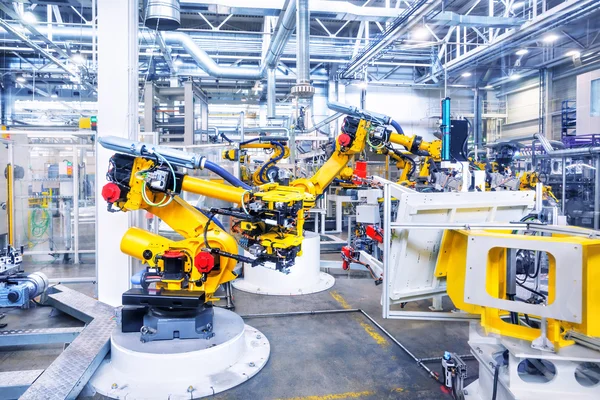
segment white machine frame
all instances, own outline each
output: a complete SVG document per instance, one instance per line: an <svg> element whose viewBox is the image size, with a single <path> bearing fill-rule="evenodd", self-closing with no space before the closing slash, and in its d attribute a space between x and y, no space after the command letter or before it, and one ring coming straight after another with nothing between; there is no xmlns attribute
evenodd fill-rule
<svg viewBox="0 0 600 400"><path fill-rule="evenodd" d="M384 216L391 216L392 197L399 202L396 222L390 222L390 218L384 218L383 262L384 278L382 303L383 307L383 317L389 319L407 319L464 321L479 317L459 312L440 312L400 311L391 309L392 305L406 302L435 298L446 294L446 279L434 277L440 243L445 229L483 228L488 229L522 229L523 227L510 222L519 220L534 208L535 193L531 191L471 192L428 193L418 192L379 177L373 177L384 187Z"/></svg>

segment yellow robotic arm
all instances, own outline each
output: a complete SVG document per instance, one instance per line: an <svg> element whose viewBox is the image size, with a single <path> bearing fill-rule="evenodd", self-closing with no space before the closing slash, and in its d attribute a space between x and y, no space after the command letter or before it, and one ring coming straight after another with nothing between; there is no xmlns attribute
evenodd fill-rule
<svg viewBox="0 0 600 400"><path fill-rule="evenodd" d="M290 186L299 188L315 197L321 194L342 171L354 155L358 154L364 150L367 138L371 129L375 128L375 124L364 119L349 116L344 121L342 128L342 133L336 138L336 147L334 152L331 156L311 178L303 178L292 181ZM305 201L305 206L311 207L315 204L307 204Z"/></svg>
<svg viewBox="0 0 600 400"><path fill-rule="evenodd" d="M277 162L290 156L290 150L283 140L272 140L268 136L260 139L260 142L249 142L241 143L237 149L231 149L223 151L222 156L223 160L237 161L248 166L250 162L250 157L246 154L245 150L252 149L264 149L265 151L272 150L270 158L266 161L252 173L252 183L255 185L260 185L271 182L277 181L277 176L272 176L278 174L278 168L275 166Z"/></svg>
<svg viewBox="0 0 600 400"><path fill-rule="evenodd" d="M107 176L108 182L102 192L110 211L126 211L145 210L163 220L185 239L178 241L173 241L138 228L130 228L122 239L121 250L148 265L148 279L159 289L173 291L204 292L206 301L212 301L214 292L220 285L235 278L233 270L239 260L257 265L267 261L273 262L282 270L289 268L300 251L304 218L303 201L306 196L298 190L273 186L255 189L245 186L238 187L194 177L178 172L161 152L164 149L154 148L151 153L137 152L142 156L116 153L112 158ZM241 205L241 208L225 208L200 211L179 197L183 190ZM215 219L218 214L232 217L235 237L228 233ZM238 242L252 254L254 258L238 255ZM226 179L232 181L232 176L224 175ZM164 152L174 152L171 148Z"/></svg>

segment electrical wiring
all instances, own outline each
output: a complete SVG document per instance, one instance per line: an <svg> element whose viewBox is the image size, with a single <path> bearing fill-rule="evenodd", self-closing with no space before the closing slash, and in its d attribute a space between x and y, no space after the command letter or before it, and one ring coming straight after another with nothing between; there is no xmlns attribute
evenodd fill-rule
<svg viewBox="0 0 600 400"><path fill-rule="evenodd" d="M249 215L249 213L247 209L246 210L245 201L245 196L248 192L249 193L251 192L247 190L243 192L241 196L241 200L240 203L242 208L246 215Z"/></svg>

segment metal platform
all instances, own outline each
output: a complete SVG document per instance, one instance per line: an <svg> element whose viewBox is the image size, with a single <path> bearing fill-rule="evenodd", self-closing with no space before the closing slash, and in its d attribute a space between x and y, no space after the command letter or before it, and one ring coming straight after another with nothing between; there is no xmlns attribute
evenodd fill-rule
<svg viewBox="0 0 600 400"><path fill-rule="evenodd" d="M0 331L0 347L32 345L58 343L71 343L81 332L85 328L81 327L71 327L67 328L54 328L38 329L12 330Z"/></svg>
<svg viewBox="0 0 600 400"><path fill-rule="evenodd" d="M110 336L116 325L114 308L78 292L58 284L49 290L45 304L50 305L63 312L83 321L87 324L79 333L71 343L41 375L36 371L18 371L22 375L18 380L21 388L30 385L20 398L36 400L43 399L75 399L107 354L110 348ZM54 338L58 338L58 331L62 330L62 340L69 342L68 338L77 333L74 329L55 329ZM27 339L21 334L24 344L32 341L33 335ZM27 383L27 378L35 374L39 374ZM9 387L19 388L13 381ZM8 380L10 376L0 376ZM35 343L51 343L39 341ZM16 339L20 336L11 336Z"/></svg>

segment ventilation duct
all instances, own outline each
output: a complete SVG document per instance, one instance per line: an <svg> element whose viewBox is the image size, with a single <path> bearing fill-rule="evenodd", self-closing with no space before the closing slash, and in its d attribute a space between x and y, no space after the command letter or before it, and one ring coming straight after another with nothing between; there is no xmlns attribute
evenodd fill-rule
<svg viewBox="0 0 600 400"><path fill-rule="evenodd" d="M147 0L145 15L145 26L152 30L165 31L170 31L178 29L180 26L180 4L179 0Z"/></svg>
<svg viewBox="0 0 600 400"><path fill-rule="evenodd" d="M310 13L308 0L298 0L297 11L297 25L296 29L297 35L297 83L292 89L291 94L299 97L312 97L315 91L314 87L310 84L310 50L309 46L310 32Z"/></svg>

